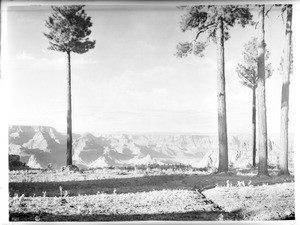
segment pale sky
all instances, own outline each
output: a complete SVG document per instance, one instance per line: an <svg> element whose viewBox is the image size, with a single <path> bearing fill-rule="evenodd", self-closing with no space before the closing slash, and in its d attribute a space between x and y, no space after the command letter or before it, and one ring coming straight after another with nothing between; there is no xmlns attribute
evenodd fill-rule
<svg viewBox="0 0 300 225"><path fill-rule="evenodd" d="M216 47L213 43L205 50L203 59L192 55L185 58L174 57L177 43L190 40L195 36L193 32L183 33L179 26L180 18L183 12L174 6L147 6L101 6L87 7L86 12L92 19L93 25L91 38L96 40L96 47L83 55L72 54L72 76L73 132L114 132L118 131L139 132L172 132L217 133L216 58ZM10 7L7 16L8 64L9 94L8 98L9 124L16 125L39 125L52 126L62 132L66 132L66 121L67 59L64 53L47 50L48 42L42 33L46 31L45 21L51 13L50 7ZM231 37L225 44L227 119L229 133L251 133L251 113L252 94L250 89L240 84L235 68L242 60L243 45L258 33L253 25L242 28L238 25L230 30ZM273 9L266 20L266 45L271 54L270 60L274 70L273 76L267 80L267 101L268 133L279 133L280 120L281 77L277 71L284 46L284 25L279 10ZM291 92L290 133L294 130L293 102L295 97ZM291 76L291 89L295 88ZM254 20L258 15L253 10Z"/></svg>

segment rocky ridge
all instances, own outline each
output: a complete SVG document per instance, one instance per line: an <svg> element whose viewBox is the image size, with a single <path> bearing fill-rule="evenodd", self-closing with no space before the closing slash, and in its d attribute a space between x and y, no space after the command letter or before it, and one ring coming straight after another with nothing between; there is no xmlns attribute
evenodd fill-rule
<svg viewBox="0 0 300 225"><path fill-rule="evenodd" d="M83 134L74 134L73 139L73 163L81 168L90 168L116 166L123 166L145 164L187 164L198 167L217 167L218 163L218 144L216 136L187 134L101 134L96 136L90 133ZM19 155L22 162L24 162L32 168L46 168L49 163L55 168L59 168L65 164L66 152L66 136L57 131L55 128L43 126L9 126L9 154ZM251 135L231 135L229 138L229 158L230 166L239 167L251 164L252 159L251 140ZM276 137L271 137L269 141L269 159L270 163L276 165L279 154L278 141ZM291 141L290 151L293 153L293 141Z"/></svg>

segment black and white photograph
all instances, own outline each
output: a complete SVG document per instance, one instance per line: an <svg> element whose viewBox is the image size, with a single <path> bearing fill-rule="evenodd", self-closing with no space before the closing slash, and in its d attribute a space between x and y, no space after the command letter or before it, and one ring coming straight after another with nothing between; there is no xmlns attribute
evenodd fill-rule
<svg viewBox="0 0 300 225"><path fill-rule="evenodd" d="M247 222L288 221L296 225L295 201L296 148L297 134L297 90L300 86L297 77L296 48L299 44L294 31L299 24L300 6L294 1L255 2L237 1L178 1L132 2L76 1L72 2L56 1L3 1L1 8L1 51L1 88L5 87L5 137L1 137L7 144L2 158L7 162L1 173L7 177L7 182L1 189L5 197L2 203L7 207L1 212L11 222L141 222L145 221L176 222Z"/></svg>

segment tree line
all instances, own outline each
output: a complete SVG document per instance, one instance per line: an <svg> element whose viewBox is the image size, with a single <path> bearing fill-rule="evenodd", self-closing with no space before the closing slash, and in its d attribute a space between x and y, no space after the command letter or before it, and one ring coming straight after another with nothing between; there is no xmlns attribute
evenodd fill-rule
<svg viewBox="0 0 300 225"><path fill-rule="evenodd" d="M265 19L273 6L281 8L281 13L286 16L285 23L285 44L284 55L281 66L282 70L281 124L280 133L280 147L281 151L279 169L278 175L289 175L288 164L288 134L289 94L290 76L292 68L292 4L285 5L273 5L270 9L266 10L264 5L246 6L236 5L208 5L186 6L177 7L184 12L181 18L180 27L183 32L190 30L195 31L195 36L193 40L178 44L176 55L179 57L185 57L192 54L202 57L204 56L204 51L208 44L212 43L216 45L217 61L217 89L218 123L219 163L218 172L228 172L228 147L226 101L225 58L225 43L230 37L230 28L238 24L243 27L255 25L257 30L257 37L252 38L244 47L243 55L244 63L237 65L236 71L241 80L241 83L247 87L252 89L252 146L253 158L252 163L255 168L256 164L256 146L258 146L259 159L258 166L258 176L268 176L267 124L265 82L267 78L271 76L273 70L270 63L266 63L269 57L270 53L266 48L265 33ZM92 26L91 17L87 16L83 5L75 6L52 6L53 12L44 25L48 28L48 32L44 34L49 41L49 49L66 53L68 63L67 67L68 71L67 81L68 85L67 94L67 156L66 166L72 166L72 115L71 92L71 53L83 54L95 47L95 40L91 41L89 38ZM251 12L253 8L258 8L258 21L253 21L253 16ZM206 41L200 41L198 37L206 35Z"/></svg>
<svg viewBox="0 0 300 225"><path fill-rule="evenodd" d="M255 25L257 30L257 36L248 42L243 53L244 63L237 66L237 72L241 80L242 84L252 89L253 94L252 111L252 136L253 166L256 166L256 139L258 139L259 160L258 167L258 176L268 176L267 122L266 105L265 80L272 75L271 65L266 63L270 53L266 50L265 31L265 19L273 6L281 8L281 13L286 15L285 38L285 43L282 78L283 78L282 88L281 109L280 147L281 151L279 169L279 175L289 175L288 164L288 131L289 89L292 59L292 5L273 5L267 12L264 5L255 5L254 7L258 9L258 21L253 21L250 5L241 6L233 5L224 6L216 5L184 6L180 7L185 12L180 23L182 31L191 30L195 30L195 39L189 42L179 43L177 46L177 56L182 57L193 54L203 57L205 48L210 41L216 44L217 52L217 85L218 119L219 151L219 163L218 172L228 172L228 151L227 130L226 107L225 73L224 42L230 38L229 32L229 28L239 24L243 27L247 25ZM206 41L198 41L199 37L204 32L207 36ZM258 137L256 137L256 106L258 118L257 119ZM256 88L257 90L257 104L256 101Z"/></svg>

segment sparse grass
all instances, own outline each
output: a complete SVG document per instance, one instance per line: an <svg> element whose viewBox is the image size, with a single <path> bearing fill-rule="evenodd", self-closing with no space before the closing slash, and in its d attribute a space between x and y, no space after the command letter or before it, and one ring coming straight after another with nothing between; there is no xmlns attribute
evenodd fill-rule
<svg viewBox="0 0 300 225"><path fill-rule="evenodd" d="M284 209L269 205L266 201L270 201L268 194L272 195L272 184L294 182L294 176L278 177L275 170L270 170L271 176L266 179L254 176L255 169L234 170L226 174L218 174L190 169L185 170L181 168L177 170L156 168L150 169L107 168L72 172L48 171L37 170L29 171L11 171L10 176L13 175L12 179L19 182L9 182L10 196L10 220L31 221L37 219L43 221L96 221L103 220L107 221L134 220L235 220L283 219L292 218L294 211L293 205L294 197L294 184L292 183L280 189L282 193L275 201L284 202L284 196L289 196L288 212L277 211ZM261 210L252 204L254 200L261 205L267 205L271 216L267 217L260 215ZM230 204L230 196L240 206L230 210L225 203ZM243 197L242 191L246 188L251 192L251 198ZM206 198L201 195L202 190L205 194L213 193ZM20 181L23 175L27 180ZM224 197L223 202L218 201ZM40 182L32 182L37 179ZM289 216L283 216L290 212ZM265 189L255 189L261 187ZM216 197L214 200L211 196Z"/></svg>
<svg viewBox="0 0 300 225"><path fill-rule="evenodd" d="M20 196L11 197L9 205L11 213L18 213L25 212L39 214L41 210L45 213L60 215L91 215L104 214L108 215L125 214L129 215L140 214L172 213L181 213L189 211L210 211L214 210L214 204L203 204L204 199L202 195L195 191L181 190L162 190L160 191L156 191L121 194L114 193L112 194L98 193L95 195L66 196L56 197L24 197L24 195Z"/></svg>
<svg viewBox="0 0 300 225"><path fill-rule="evenodd" d="M151 176L174 175L187 175L196 174L200 175L209 174L216 169L210 169L206 170L195 168L188 166L175 165L155 167L155 165L149 165L148 167L144 165L141 165L136 167L117 167L99 168L93 169L81 170L77 172L70 171L52 170L17 170L9 172L9 182L54 182L77 181L99 180L108 179L130 178L137 177Z"/></svg>
<svg viewBox="0 0 300 225"><path fill-rule="evenodd" d="M294 183L285 183L281 184L268 185L266 184L258 186L246 185L235 186L229 185L216 187L216 188L204 191L203 193L207 198L215 203L221 207L228 212L240 212L243 216L245 220L259 220L257 221L269 220L295 219L295 206Z"/></svg>
<svg viewBox="0 0 300 225"><path fill-rule="evenodd" d="M154 164L149 166L143 165L135 166L115 167L111 166L106 168L100 168L88 169L76 171L67 171L55 170L41 169L19 170L9 171L9 182L55 182L78 181L103 180L106 179L134 178L149 176L181 175L208 175L217 173L217 168L194 168L190 166L182 165L158 165ZM250 177L251 176L253 177L257 175L257 168L247 167L249 168L231 168L229 173L240 176ZM278 172L278 168L270 168L268 173L272 176L276 176ZM290 171L291 175L293 175L293 171Z"/></svg>
<svg viewBox="0 0 300 225"><path fill-rule="evenodd" d="M33 196L34 193L37 196L42 196L44 191L46 191L48 196L59 196L59 186L62 186L64 190L68 190L70 196L81 194L87 194L92 195L97 193L98 191L110 194L115 187L119 193L133 193L147 191L167 189L196 189L201 190L219 185L226 185L227 179L234 185L236 185L238 181L245 181L245 184L251 180L253 185L260 185L264 183L274 184L275 183L289 182L293 181L293 177L284 177L272 176L266 179L255 176L239 176L232 174L223 175L217 174L204 175L192 174L175 174L171 175L150 176L134 177L128 177L103 179L95 180L77 181L53 182L55 181L47 182L10 182L9 187L11 197L16 193L20 195L25 194L25 196Z"/></svg>

